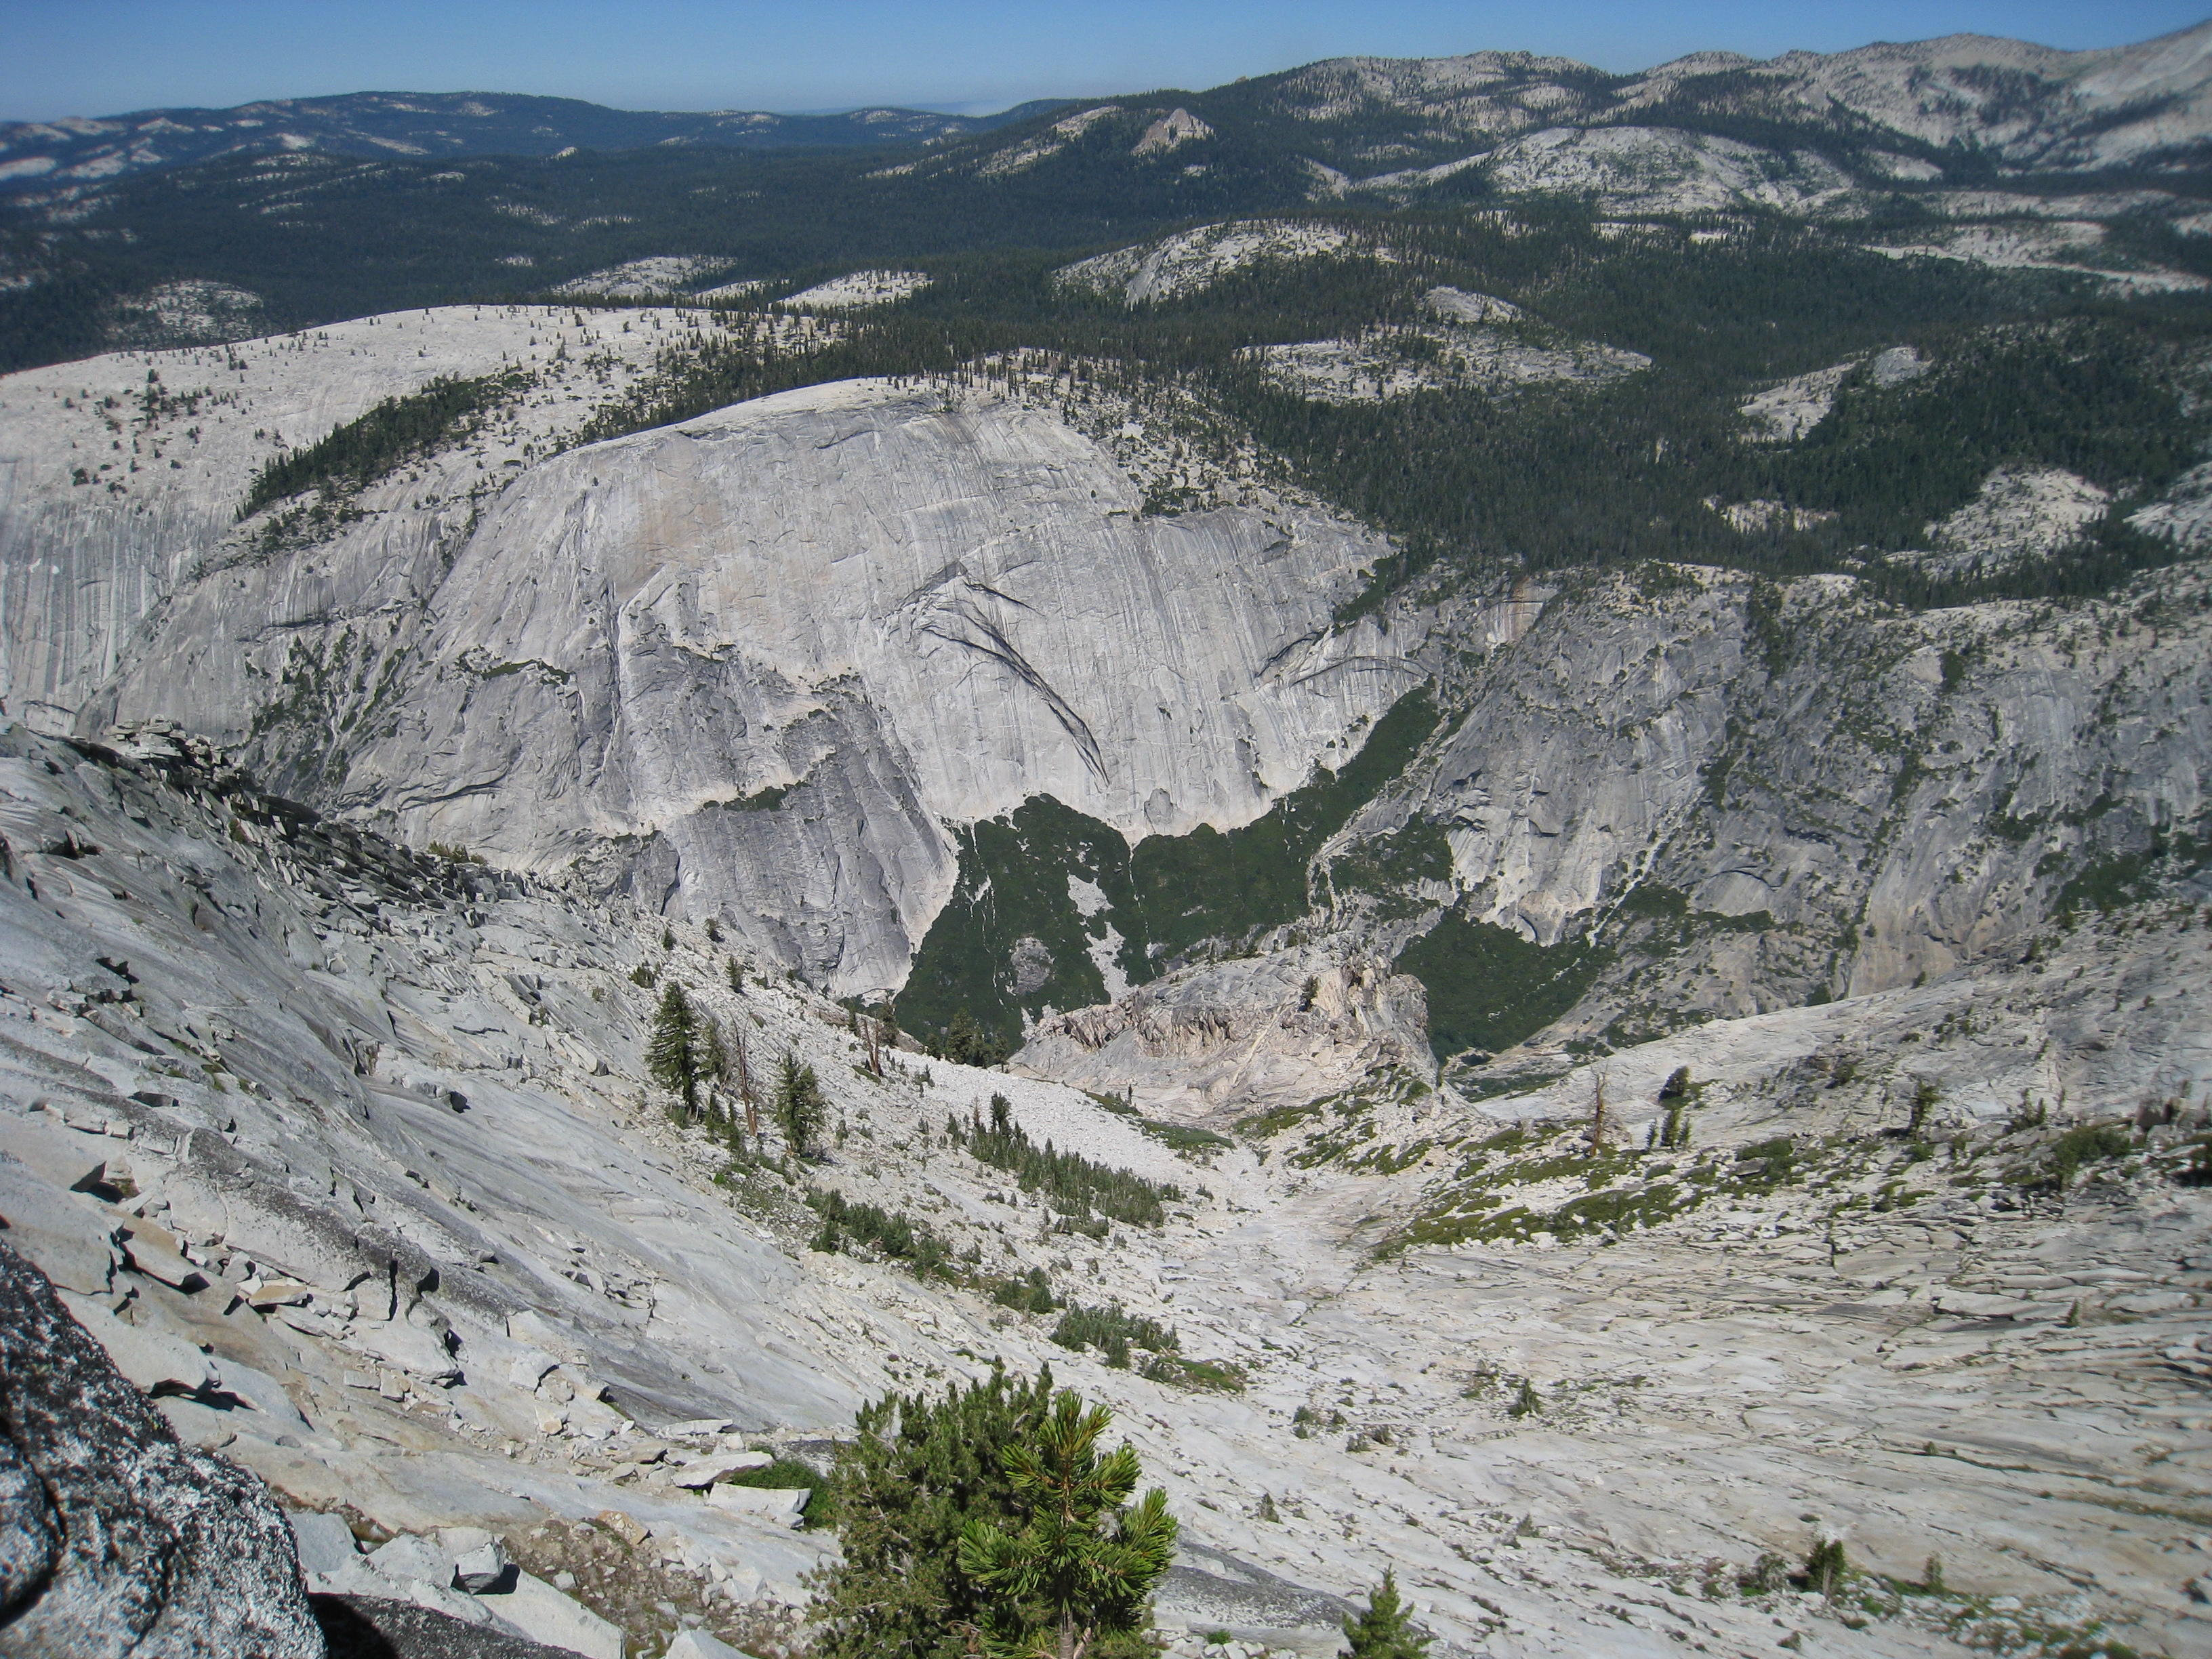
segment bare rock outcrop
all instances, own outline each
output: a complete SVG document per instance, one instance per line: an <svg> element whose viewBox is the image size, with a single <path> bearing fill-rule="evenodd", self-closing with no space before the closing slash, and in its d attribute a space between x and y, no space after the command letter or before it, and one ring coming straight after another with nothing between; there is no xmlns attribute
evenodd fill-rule
<svg viewBox="0 0 2212 1659"><path fill-rule="evenodd" d="M45 1274L0 1241L0 1654L111 1659L319 1659L325 1644L311 1611L287 1521L258 1480L216 1455L186 1448L154 1405L124 1377L99 1344L67 1312Z"/></svg>
<svg viewBox="0 0 2212 1659"><path fill-rule="evenodd" d="M1300 1103L1352 1085L1378 1067L1405 1066L1424 1076L1434 1066L1426 1042L1426 998L1419 981L1370 957L1334 961L1320 949L1292 949L1194 968L1137 989L1110 1005L1056 1014L1039 1022L1018 1059L1022 1068L1103 1093L1132 1090L1146 1109L1179 1117L1202 1117L1229 1105L1247 1111Z"/></svg>

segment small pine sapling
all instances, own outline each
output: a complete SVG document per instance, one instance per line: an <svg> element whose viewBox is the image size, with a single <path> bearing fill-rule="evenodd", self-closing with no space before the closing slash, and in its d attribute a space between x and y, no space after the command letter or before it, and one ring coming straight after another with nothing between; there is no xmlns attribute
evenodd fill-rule
<svg viewBox="0 0 2212 1659"><path fill-rule="evenodd" d="M1346 1619L1342 1626L1348 1644L1345 1651L1346 1659L1425 1659L1431 1638L1417 1633L1412 1623L1412 1610L1402 1603L1395 1585L1394 1570L1389 1570L1382 1583L1370 1595L1368 1607L1354 1618Z"/></svg>
<svg viewBox="0 0 2212 1659"><path fill-rule="evenodd" d="M958 1562L961 1572L996 1601L988 1609L988 1647L997 1655L1052 1655L1056 1659L1083 1659L1102 1636L1141 1629L1149 1622L1151 1591L1172 1561L1178 1528L1158 1488L1130 1504L1141 1469L1136 1452L1127 1443L1102 1457L1097 1445L1112 1416L1103 1406L1085 1410L1073 1391L1062 1391L1042 1421L1005 1453L1005 1468L1020 1526L1008 1528L980 1516L969 1519L959 1537Z"/></svg>
<svg viewBox="0 0 2212 1659"><path fill-rule="evenodd" d="M1808 1558L1804 1571L1806 1587L1832 1601L1848 1578L1849 1568L1843 1543L1839 1538L1826 1536L1817 1540Z"/></svg>
<svg viewBox="0 0 2212 1659"><path fill-rule="evenodd" d="M802 1158L807 1157L826 1119L826 1103L812 1067L800 1064L793 1050L787 1049L780 1062L775 1109L778 1126L789 1152Z"/></svg>

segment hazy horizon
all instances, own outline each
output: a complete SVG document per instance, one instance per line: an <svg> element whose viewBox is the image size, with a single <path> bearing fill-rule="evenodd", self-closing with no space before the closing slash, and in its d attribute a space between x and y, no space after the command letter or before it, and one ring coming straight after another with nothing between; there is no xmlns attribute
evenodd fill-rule
<svg viewBox="0 0 2212 1659"><path fill-rule="evenodd" d="M1029 101L1174 88L1194 90L1337 56L1431 57L1486 50L1532 52L1628 73L1697 51L1733 51L1754 58L1966 33L2011 37L2070 51L2109 47L2154 38L2203 21L2203 0L2129 0L2094 9L2051 0L1951 0L1932 6L1877 0L1827 8L1816 15L1725 0L1653 9L1619 0L1577 0L1542 10L1407 0L1356 8L1303 1L1193 6L1149 0L1041 11L998 0L957 0L927 11L859 0L806 9L676 0L615 8L589 0L490 0L463 9L400 0L374 10L246 0L88 0L65 9L0 0L0 24L15 44L0 71L0 120L44 121L382 91L567 97L632 111L761 110L819 115L880 106L978 116Z"/></svg>

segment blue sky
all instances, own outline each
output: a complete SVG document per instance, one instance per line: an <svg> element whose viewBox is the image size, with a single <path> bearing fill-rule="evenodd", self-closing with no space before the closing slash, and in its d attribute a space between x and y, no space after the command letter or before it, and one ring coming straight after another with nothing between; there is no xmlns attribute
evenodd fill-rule
<svg viewBox="0 0 2212 1659"><path fill-rule="evenodd" d="M2010 35L2071 48L2124 44L2194 24L2212 11L2212 0L1839 0L1818 7L1719 0L1658 5L1636 0L1551 0L1551 3L1437 3L1429 0L1135 0L1053 4L1045 0L0 0L0 118L39 118L358 90L489 90L574 96L631 108L817 110L880 102L985 111L1030 98L1209 85L1348 52L1421 57L1495 47L1557 53L1615 70L1638 69L1695 49L1724 48L1761 56L1966 31Z"/></svg>

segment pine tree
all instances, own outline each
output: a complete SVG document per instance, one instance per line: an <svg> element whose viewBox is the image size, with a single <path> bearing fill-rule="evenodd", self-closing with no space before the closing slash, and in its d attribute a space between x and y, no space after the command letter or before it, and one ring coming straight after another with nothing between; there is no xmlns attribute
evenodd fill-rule
<svg viewBox="0 0 2212 1659"><path fill-rule="evenodd" d="M701 1079L698 1020L680 985L672 981L663 994L646 1050L646 1062L649 1074L664 1088L680 1096L687 1113L696 1110L697 1085Z"/></svg>
<svg viewBox="0 0 2212 1659"><path fill-rule="evenodd" d="M1850 1571L1844 1545L1840 1540L1833 1537L1825 1537L1817 1540L1808 1555L1804 1572L1807 1589L1818 1592L1832 1600L1847 1578Z"/></svg>
<svg viewBox="0 0 2212 1659"><path fill-rule="evenodd" d="M1368 1608L1355 1618L1345 1620L1342 1627L1348 1642L1346 1659L1424 1659L1431 1638L1415 1633L1411 1622L1411 1610L1402 1606L1395 1582L1395 1571L1387 1571L1382 1584L1371 1593Z"/></svg>
<svg viewBox="0 0 2212 1659"><path fill-rule="evenodd" d="M817 1579L811 1613L815 1659L955 1659L970 1651L967 1635L985 1615L985 1594L958 1568L958 1540L971 1518L1009 1522L1014 1515L1005 1454L1042 1420L1052 1398L1053 1379L1048 1367L1031 1382L1010 1381L1002 1371L938 1397L893 1394L860 1408L854 1437L837 1447L824 1497L839 1535L840 1559Z"/></svg>
<svg viewBox="0 0 2212 1659"><path fill-rule="evenodd" d="M975 1056L986 1041L981 1030L967 1009L963 1007L957 1010L946 1032L944 1046L943 1058L963 1064L980 1063Z"/></svg>
<svg viewBox="0 0 2212 1659"><path fill-rule="evenodd" d="M1142 1469L1135 1451L1127 1443L1102 1458L1097 1448L1112 1415L1103 1406L1085 1410L1073 1391L1062 1391L1031 1436L1008 1449L1004 1462L1015 1505L1026 1523L1012 1532L981 1516L969 1519L960 1537L961 1572L995 1597L983 1622L989 1651L1001 1659L1085 1659L1101 1636L1136 1630L1144 1622L1152 1587L1170 1565L1178 1529L1159 1488L1128 1506Z"/></svg>
<svg viewBox="0 0 2212 1659"><path fill-rule="evenodd" d="M695 1047L698 1080L714 1086L728 1082L732 1074L731 1061L719 1021L711 1015L701 1015L698 1023L698 1033Z"/></svg>
<svg viewBox="0 0 2212 1659"><path fill-rule="evenodd" d="M1917 1141L1920 1139L1929 1111L1942 1100L1942 1085L1932 1078L1923 1076L1917 1079L1907 1129L1908 1139Z"/></svg>
<svg viewBox="0 0 2212 1659"><path fill-rule="evenodd" d="M802 1158L808 1154L826 1117L826 1104L813 1068L799 1063L794 1051L787 1048L780 1062L774 1110L788 1151Z"/></svg>

